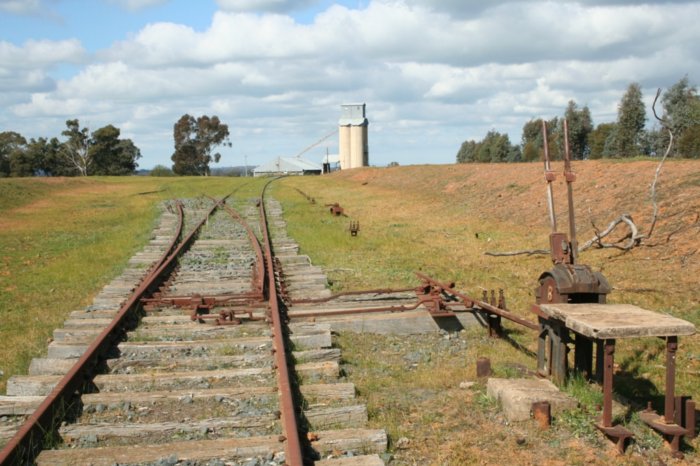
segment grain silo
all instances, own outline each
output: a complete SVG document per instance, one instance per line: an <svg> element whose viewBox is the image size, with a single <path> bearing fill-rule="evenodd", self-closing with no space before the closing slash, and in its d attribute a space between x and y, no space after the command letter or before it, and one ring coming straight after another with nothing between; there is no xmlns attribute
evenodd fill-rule
<svg viewBox="0 0 700 466"><path fill-rule="evenodd" d="M339 123L339 150L341 169L355 168L369 165L368 136L368 121L365 115L365 103L360 104L343 104L341 107L342 111Z"/></svg>
<svg viewBox="0 0 700 466"><path fill-rule="evenodd" d="M351 130L351 125L342 125L342 118L339 127L339 158L341 169L345 169L350 168L351 138L350 140Z"/></svg>

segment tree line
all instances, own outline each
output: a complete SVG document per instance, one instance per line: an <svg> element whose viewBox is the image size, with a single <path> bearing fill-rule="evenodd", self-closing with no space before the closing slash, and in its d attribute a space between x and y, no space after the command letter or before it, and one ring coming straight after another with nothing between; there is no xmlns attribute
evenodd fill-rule
<svg viewBox="0 0 700 466"><path fill-rule="evenodd" d="M663 154L669 142L669 132L657 125L646 131L646 114L641 88L638 83L631 83L619 102L617 120L613 122L601 123L594 127L588 106L579 108L575 101L569 101L563 117L555 116L547 121L550 156L553 160L561 159L563 154L563 124L565 118L568 123L570 152L573 159L619 158L641 156L653 156ZM665 92L660 99L666 127L673 132L674 143L671 153L673 157L700 158L700 97L695 86L691 86L686 75ZM543 156L542 118L532 119L524 124L520 144L512 144L507 134L492 130L481 141L469 140L463 142L456 156L458 163L521 162L541 160Z"/></svg>
<svg viewBox="0 0 700 466"><path fill-rule="evenodd" d="M60 134L65 138L33 138L28 140L20 134L12 131L0 132L0 177L55 176L117 176L134 174L138 166L137 160L141 157L141 152L130 139L120 139L120 130L111 124L90 132L88 128L81 127L78 119L66 120L66 129ZM185 114L174 124L173 131L175 150L171 158L173 162L172 169L159 165L154 170L156 177L172 174L183 175L210 175L210 163L219 161L221 155L213 149L221 144L230 147L228 126L222 123L217 116L205 116L195 117Z"/></svg>
<svg viewBox="0 0 700 466"><path fill-rule="evenodd" d="M61 141L57 137L49 138L32 138L28 140L18 133L12 131L0 132L0 177L49 176L126 175L132 174L138 166L137 161L141 156L140 151L131 140L120 138L120 130L111 124L90 132L88 128L81 128L78 119L66 120L66 128L61 134L65 139Z"/></svg>

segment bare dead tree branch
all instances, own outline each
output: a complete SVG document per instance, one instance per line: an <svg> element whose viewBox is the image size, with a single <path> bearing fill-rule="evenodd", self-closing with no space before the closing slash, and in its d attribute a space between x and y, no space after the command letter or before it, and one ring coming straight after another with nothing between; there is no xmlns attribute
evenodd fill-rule
<svg viewBox="0 0 700 466"><path fill-rule="evenodd" d="M632 218L629 214L626 213L621 215L611 222L603 232L598 232L596 228L595 236L580 246L579 253L592 247L601 248L614 248L624 250L630 250L638 244L641 239L638 233L638 229ZM630 232L615 243L604 243L602 240L613 232L620 223L625 223L628 227ZM618 244L626 240L628 241L623 247Z"/></svg>
<svg viewBox="0 0 700 466"><path fill-rule="evenodd" d="M502 256L506 256L527 255L529 256L534 255L546 255L551 252L547 249L548 250L542 249L536 249L532 250L525 250L505 252L486 252L483 254L490 256L495 256L497 257Z"/></svg>
<svg viewBox="0 0 700 466"><path fill-rule="evenodd" d="M667 130L669 134L669 142L665 152L661 160L657 166L654 178L651 187L651 197L653 208L652 218L647 238L652 236L658 217L658 205L656 197L656 187L663 163L669 155L671 151L673 143L673 133L667 122L664 118L659 117L656 111L655 106L661 92L661 88L657 88L657 92L652 105L652 110L655 117L661 124L663 128Z"/></svg>
<svg viewBox="0 0 700 466"><path fill-rule="evenodd" d="M665 119L658 116L655 106L661 94L661 88L658 88L652 106L652 110L655 117L669 134L669 143L663 156L656 168L653 180L650 187L650 194L653 210L648 233L642 234L630 215L625 213L613 220L604 231L599 232L594 223L594 237L584 243L577 249L579 253L591 248L601 249L612 248L627 251L641 245L643 240L651 238L658 220L659 208L657 200L657 186L664 162L670 154L674 140L673 133ZM538 255L550 254L550 250L527 250L504 252L485 252L485 255L493 256ZM616 242L604 242L603 239L610 235L621 224L625 224L630 231ZM667 243L673 235L687 227L682 228L669 234L666 239ZM697 221L692 225L688 226L689 229L696 225Z"/></svg>

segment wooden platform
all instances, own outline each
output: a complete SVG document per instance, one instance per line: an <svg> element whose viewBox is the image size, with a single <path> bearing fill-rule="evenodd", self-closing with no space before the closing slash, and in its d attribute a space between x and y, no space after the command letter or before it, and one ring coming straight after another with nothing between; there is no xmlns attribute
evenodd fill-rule
<svg viewBox="0 0 700 466"><path fill-rule="evenodd" d="M614 440L620 453L624 452L626 441L634 435L622 426L612 426L612 413L614 358L616 338L663 337L666 341L666 392L664 398L664 422L657 422L658 415L645 413L642 420L665 435L672 435L671 449L673 454L679 454L680 438L690 431L686 426L675 425L674 419L680 419L675 407L675 362L679 336L693 335L696 331L695 326L690 322L664 314L647 310L628 304L582 304L555 303L536 305L541 330L538 339L538 372L544 375L551 375L556 382L562 383L566 380L568 372L568 343L574 341L574 362L576 370L590 376L593 368L593 345L596 344L596 377L603 386L603 416L597 426L605 435ZM569 331L575 332L576 336L572 341Z"/></svg>
<svg viewBox="0 0 700 466"><path fill-rule="evenodd" d="M562 321L567 328L592 339L608 339L631 338L650 336L682 336L694 334L696 330L693 324L684 320L656 312L649 311L630 304L540 304L539 308L550 319Z"/></svg>

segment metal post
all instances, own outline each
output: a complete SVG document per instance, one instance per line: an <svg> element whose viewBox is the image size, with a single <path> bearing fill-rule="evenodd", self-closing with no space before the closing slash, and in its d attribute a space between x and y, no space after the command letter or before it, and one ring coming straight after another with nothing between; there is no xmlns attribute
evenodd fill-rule
<svg viewBox="0 0 700 466"><path fill-rule="evenodd" d="M566 381L568 369L567 346L569 339L568 330L561 322L551 322L552 327L551 340L551 372L553 381L557 384L561 385Z"/></svg>
<svg viewBox="0 0 700 466"><path fill-rule="evenodd" d="M604 396L603 405L603 427L612 427L612 398L613 376L614 355L615 349L615 339L610 340L605 340L604 347L604 362L603 385L603 392Z"/></svg>
<svg viewBox="0 0 700 466"><path fill-rule="evenodd" d="M485 357L478 357L476 368L477 378L489 377L491 374L491 366L490 359Z"/></svg>
<svg viewBox="0 0 700 466"><path fill-rule="evenodd" d="M551 169L551 165L549 156L548 143L547 128L546 121L542 120L543 143L544 153L544 157L545 177L547 181L547 198L548 208L551 226L553 233L557 231L556 217L554 209L553 191L552 184L554 180L554 175Z"/></svg>
<svg viewBox="0 0 700 466"><path fill-rule="evenodd" d="M666 361L666 387L664 413L664 422L667 424L674 424L675 384L675 366L676 354L678 345L677 340L677 336L667 336Z"/></svg>
<svg viewBox="0 0 700 466"><path fill-rule="evenodd" d="M576 232L573 195L573 188L572 184L575 179L575 175L571 169L571 161L568 134L568 123L566 119L564 119L564 136L565 150L564 154L565 168L564 173L567 186L567 191L569 215L569 237L571 246L570 251L571 263L576 264L578 246L576 236Z"/></svg>
<svg viewBox="0 0 700 466"><path fill-rule="evenodd" d="M604 341L602 340L596 339L595 343L596 353L596 359L595 380L597 383L602 385L603 381L604 367Z"/></svg>
<svg viewBox="0 0 700 466"><path fill-rule="evenodd" d="M531 409L534 419L538 422L540 429L548 429L551 424L551 406L549 401L532 402Z"/></svg>
<svg viewBox="0 0 700 466"><path fill-rule="evenodd" d="M538 343L537 358L537 372L546 377L550 375L549 366L547 363L547 339L549 332L549 328L546 320L541 317L538 317L539 323Z"/></svg>
<svg viewBox="0 0 700 466"><path fill-rule="evenodd" d="M696 403L692 399L688 399L685 404L685 423L683 427L685 427L687 431L687 437L691 439L696 438Z"/></svg>

